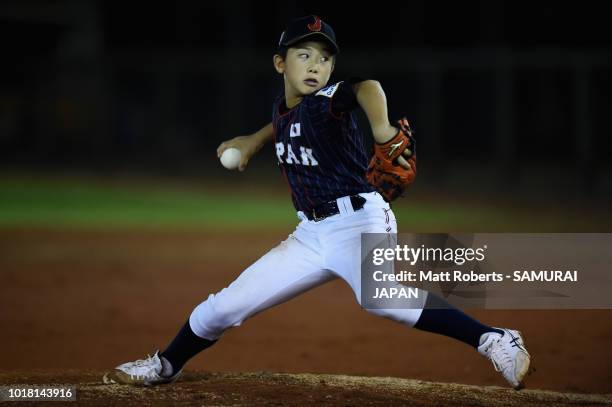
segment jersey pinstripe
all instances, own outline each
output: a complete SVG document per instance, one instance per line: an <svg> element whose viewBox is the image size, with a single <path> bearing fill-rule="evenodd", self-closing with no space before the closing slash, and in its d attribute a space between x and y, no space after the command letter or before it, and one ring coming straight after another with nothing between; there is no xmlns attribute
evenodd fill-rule
<svg viewBox="0 0 612 407"><path fill-rule="evenodd" d="M358 127L352 110L357 104L354 100L346 104L347 99L354 98L350 85L341 82L325 88L312 95L305 96L300 104L287 110L284 97L278 97L273 106L273 120L276 154L279 166L289 185L296 210L308 212L320 204L345 196L374 190L364 177L369 157L365 151L362 133Z"/></svg>

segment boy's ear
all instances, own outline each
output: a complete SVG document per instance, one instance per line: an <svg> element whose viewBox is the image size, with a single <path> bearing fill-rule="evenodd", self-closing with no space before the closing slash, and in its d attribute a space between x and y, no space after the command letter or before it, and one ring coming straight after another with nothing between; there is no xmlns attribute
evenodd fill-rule
<svg viewBox="0 0 612 407"><path fill-rule="evenodd" d="M276 70L279 74L284 74L285 70L285 62L282 56L276 53L273 57L273 63Z"/></svg>

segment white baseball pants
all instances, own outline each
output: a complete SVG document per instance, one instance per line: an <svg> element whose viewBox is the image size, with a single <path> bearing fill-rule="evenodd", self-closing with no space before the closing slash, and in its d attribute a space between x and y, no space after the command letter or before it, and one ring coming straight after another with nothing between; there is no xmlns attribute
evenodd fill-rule
<svg viewBox="0 0 612 407"><path fill-rule="evenodd" d="M229 328L239 326L248 318L264 310L287 301L308 290L336 278L341 278L351 286L357 300L361 305L361 233L397 233L396 218L386 201L376 192L359 194L367 199L362 210L353 211L349 198L344 197L337 200L340 213L317 222L308 220L302 212L297 213L301 220L296 229L287 239L271 250L244 271L236 280L216 294L212 294L194 309L189 320L193 332L201 338L216 340ZM366 309L371 313L391 319L412 327L421 315L422 309Z"/></svg>

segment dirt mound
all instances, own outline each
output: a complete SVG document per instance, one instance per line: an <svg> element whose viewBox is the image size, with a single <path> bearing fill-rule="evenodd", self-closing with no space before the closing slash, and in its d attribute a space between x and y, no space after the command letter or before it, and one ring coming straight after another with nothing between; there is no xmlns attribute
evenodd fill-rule
<svg viewBox="0 0 612 407"><path fill-rule="evenodd" d="M528 389L517 391L512 389L493 386L480 386L391 378L314 374L232 373L187 372L177 383L151 388L139 388L117 385L104 385L101 380L102 372L73 372L60 373L0 374L0 381L3 385L20 383L39 384L77 384L77 404L82 405L105 406L161 406L165 405L250 406L314 405L321 406L398 406L402 405L423 406L443 405L448 406L593 406L612 406L612 394L588 394L566 393Z"/></svg>
<svg viewBox="0 0 612 407"><path fill-rule="evenodd" d="M285 233L260 231L240 234L224 231L124 231L0 229L0 348L5 350L0 365L0 378L18 377L25 381L34 372L54 372L58 375L41 376L47 384L57 376L66 379L66 372L74 372L73 383L99 382L99 373L83 379L83 372L100 371L165 348L197 304L235 279L238 274L285 237ZM187 367L190 371L239 372L261 371L293 373L304 372L358 376L384 376L415 379L431 382L456 382L479 386L504 385L504 380L487 360L458 341L403 326L365 312L358 304L351 289L342 281L336 280L308 292L293 300L255 316L240 327L226 332L219 343L191 360ZM592 394L612 393L612 352L605 352L612 341L612 310L468 310L469 314L489 325L521 329L537 370L527 381L528 387L562 392ZM285 397L301 404L319 394L311 388L292 395L287 388L280 392L268 383L251 386L263 391L262 401ZM206 375L202 375L194 389L189 389L186 403L200 400ZM357 397L358 391L339 392L351 400ZM387 403L394 393L377 394ZM336 393L327 393L335 403L340 403Z"/></svg>

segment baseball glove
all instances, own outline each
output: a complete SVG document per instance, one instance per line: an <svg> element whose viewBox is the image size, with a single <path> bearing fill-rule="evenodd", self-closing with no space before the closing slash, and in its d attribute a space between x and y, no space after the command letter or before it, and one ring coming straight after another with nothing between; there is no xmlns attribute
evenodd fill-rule
<svg viewBox="0 0 612 407"><path fill-rule="evenodd" d="M412 131L406 118L403 118L398 121L399 127L398 133L390 140L382 144L375 143L374 148L374 154L370 162L366 173L366 177L369 183L375 187L380 194L384 197L386 201L390 202L398 198L415 179L416 175L416 155L415 150L416 144L413 136ZM397 160L402 155L410 165L411 169L406 169L399 164ZM410 154L403 154L407 149Z"/></svg>

